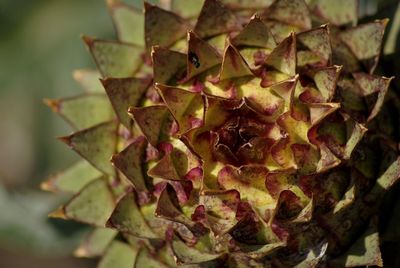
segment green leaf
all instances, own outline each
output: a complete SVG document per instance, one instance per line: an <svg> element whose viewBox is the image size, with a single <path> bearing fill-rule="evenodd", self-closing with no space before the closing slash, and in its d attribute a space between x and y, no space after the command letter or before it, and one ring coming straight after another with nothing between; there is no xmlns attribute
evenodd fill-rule
<svg viewBox="0 0 400 268"><path fill-rule="evenodd" d="M61 116L65 120L75 129L78 130L88 128L98 124L112 120L115 116L108 99L104 94L88 94L68 98L53 100L45 99L45 103L55 112Z"/></svg>
<svg viewBox="0 0 400 268"><path fill-rule="evenodd" d="M272 67L281 72L288 75L293 76L296 74L296 43L295 36L292 32L292 34L281 42L277 46L266 59L265 64Z"/></svg>
<svg viewBox="0 0 400 268"><path fill-rule="evenodd" d="M390 83L393 77L389 78L371 75L363 73L354 73L352 74L355 79L356 83L360 88L364 96L368 96L377 93L377 98L375 103L372 108L369 116L368 117L367 122L372 120L380 111L384 103L385 97L388 91Z"/></svg>
<svg viewBox="0 0 400 268"><path fill-rule="evenodd" d="M132 247L125 243L117 241L113 241L102 258L97 268L132 268L135 262L136 257L138 253L138 250Z"/></svg>
<svg viewBox="0 0 400 268"><path fill-rule="evenodd" d="M236 215L237 208L240 200L240 194L235 190L230 190L226 191L205 191L200 197L200 203L203 204L206 211L206 218L208 222L211 229L216 236L223 235L229 231L237 222Z"/></svg>
<svg viewBox="0 0 400 268"><path fill-rule="evenodd" d="M105 228L96 228L86 235L80 246L75 250L74 255L77 257L95 257L103 255L108 246L117 234L117 231L111 229Z"/></svg>
<svg viewBox="0 0 400 268"><path fill-rule="evenodd" d="M135 263L133 267L136 268L167 268L167 266L163 263L160 262L151 255L147 249L148 248L142 247L137 254Z"/></svg>
<svg viewBox="0 0 400 268"><path fill-rule="evenodd" d="M117 124L114 122L105 122L107 123L100 124L91 128L76 132L70 136L60 137L59 139L65 143L99 170L106 174L113 176L115 175L115 171L110 161L111 156L115 153L117 142Z"/></svg>
<svg viewBox="0 0 400 268"><path fill-rule="evenodd" d="M135 186L136 190L142 192L142 191L147 192L146 179L143 168L143 163L144 165L147 143L144 137L140 137L134 141L122 151L120 153L113 155L111 161L115 167L121 171L130 181Z"/></svg>
<svg viewBox="0 0 400 268"><path fill-rule="evenodd" d="M168 180L175 180L177 181L182 180L189 170L188 167L188 159L185 153L181 151L174 148L170 153L166 153L152 168L148 170L148 175L154 178L160 178Z"/></svg>
<svg viewBox="0 0 400 268"><path fill-rule="evenodd" d="M107 2L109 7L110 12L118 37L119 41L130 43L143 47L145 46L144 37L144 17L142 12L132 7L118 1L112 0Z"/></svg>
<svg viewBox="0 0 400 268"><path fill-rule="evenodd" d="M240 30L241 26L238 21L234 14L227 8L222 5L220 1L214 0L205 0L201 11L196 24L194 31L196 33L202 38L208 38L220 34L230 32L236 30Z"/></svg>
<svg viewBox="0 0 400 268"><path fill-rule="evenodd" d="M222 62L222 58L218 51L212 46L198 36L192 31L189 31L188 36L188 45L187 68L187 78L189 79L221 63Z"/></svg>
<svg viewBox="0 0 400 268"><path fill-rule="evenodd" d="M190 18L195 17L199 14L203 4L203 1L195 0L171 0L171 10L176 13L185 18Z"/></svg>
<svg viewBox="0 0 400 268"><path fill-rule="evenodd" d="M99 70L103 77L104 78L111 77L118 78L129 77L133 76L135 72L139 69L143 61L141 57L143 49L139 47L132 44L128 44L115 41L110 41L94 39L84 36L83 38L94 59Z"/></svg>
<svg viewBox="0 0 400 268"><path fill-rule="evenodd" d="M72 193L74 194L78 192L87 184L93 180L102 176L102 173L95 168L85 160L81 160L65 170L56 175L52 176L46 181L41 184L41 189L45 190L58 192L57 191Z"/></svg>
<svg viewBox="0 0 400 268"><path fill-rule="evenodd" d="M178 261L179 262L187 264L196 264L206 262L217 259L218 258L222 256L224 254L215 254L204 252L202 252L193 247L189 247L183 242L177 238L172 240L171 245L173 251Z"/></svg>
<svg viewBox="0 0 400 268"><path fill-rule="evenodd" d="M271 20L275 20L289 25L293 25L298 27L303 30L307 30L311 28L311 20L309 11L307 6L303 0L277 0L264 12L264 16Z"/></svg>
<svg viewBox="0 0 400 268"><path fill-rule="evenodd" d="M377 64L381 49L383 36L388 20L387 19L360 25L354 27L341 32L339 36L344 43L348 46L351 51L356 57L359 60L363 61L370 72L373 72Z"/></svg>
<svg viewBox="0 0 400 268"><path fill-rule="evenodd" d="M121 123L129 130L132 128L132 121L128 114L128 108L132 106L138 106L144 94L149 86L151 81L149 79L131 78L108 78L101 81L105 89L113 107Z"/></svg>
<svg viewBox="0 0 400 268"><path fill-rule="evenodd" d="M262 210L268 207L275 207L276 202L273 198L269 193L265 185L265 180L267 172L266 168L259 166L243 166L239 169L232 166L226 166L218 173L218 183L223 189L230 190L234 189L240 193L242 201L249 201L251 205L255 208Z"/></svg>
<svg viewBox="0 0 400 268"><path fill-rule="evenodd" d="M173 116L177 122L179 128L178 133L183 134L192 129L200 127L203 123L204 119L204 103L202 95L198 93L192 92L178 88L172 87L156 84L158 91Z"/></svg>
<svg viewBox="0 0 400 268"><path fill-rule="evenodd" d="M345 146L344 156L342 156L346 159L349 159L353 151L357 145L361 140L367 130L367 128L362 124L361 124L350 118L346 120L346 124L348 136L348 139Z"/></svg>
<svg viewBox="0 0 400 268"><path fill-rule="evenodd" d="M236 78L246 76L252 76L253 74L250 70L249 66L247 64L237 49L230 44L225 50L222 63L221 69L219 75L219 79L222 80Z"/></svg>
<svg viewBox="0 0 400 268"><path fill-rule="evenodd" d="M169 139L172 126L174 120L171 114L166 106L162 105L153 105L155 106L142 107L138 108L136 107L129 109L129 113L134 119L136 123L147 139L147 140L152 146L157 147L158 143Z"/></svg>
<svg viewBox="0 0 400 268"><path fill-rule="evenodd" d="M268 28L261 20L256 14L244 28L239 34L232 39L232 44L236 46L247 46L264 48L271 49L271 50L276 47L276 42L272 34Z"/></svg>
<svg viewBox="0 0 400 268"><path fill-rule="evenodd" d="M297 41L305 47L312 53L318 57L319 59L318 65L326 66L330 64L332 53L329 33L327 25L323 25L318 28L315 28L305 32L300 33L296 35ZM302 60L297 61L302 62L301 66L305 65L309 62ZM299 57L299 54L296 56Z"/></svg>
<svg viewBox="0 0 400 268"><path fill-rule="evenodd" d="M332 2L331 0L312 0L310 4L310 9L313 13L315 15L319 16L324 22L328 22L334 25L341 26L339 25L351 24L355 25L357 21L358 15L358 0L337 0Z"/></svg>
<svg viewBox="0 0 400 268"><path fill-rule="evenodd" d="M371 266L375 266L383 267L383 262L381 256L379 238L379 234L375 225L371 222L369 227L363 235L358 239L353 244L348 251L338 258L333 260L332 263L335 264L340 265L340 267L348 267Z"/></svg>
<svg viewBox="0 0 400 268"><path fill-rule="evenodd" d="M177 15L173 13L152 5L145 2L145 39L146 47L149 51L153 46L158 45L164 47L168 47L172 45L186 34L187 28L186 22L181 18Z"/></svg>
<svg viewBox="0 0 400 268"><path fill-rule="evenodd" d="M157 237L148 225L141 212L136 202L136 195L133 191L125 195L118 203L107 223L107 225L120 231L137 237L144 238L157 238Z"/></svg>
<svg viewBox="0 0 400 268"><path fill-rule="evenodd" d="M104 177L93 181L86 186L65 205L48 215L52 217L70 219L100 227L104 227L115 206L114 196L105 178Z"/></svg>
<svg viewBox="0 0 400 268"><path fill-rule="evenodd" d="M84 90L87 92L99 93L103 93L104 89L99 80L101 76L101 75L97 70L79 69L80 70L75 70L73 73L73 77L74 79L82 88Z"/></svg>

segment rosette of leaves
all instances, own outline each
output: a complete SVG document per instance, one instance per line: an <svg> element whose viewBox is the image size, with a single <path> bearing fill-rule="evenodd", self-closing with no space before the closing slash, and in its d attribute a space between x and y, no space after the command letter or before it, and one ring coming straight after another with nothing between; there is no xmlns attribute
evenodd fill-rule
<svg viewBox="0 0 400 268"><path fill-rule="evenodd" d="M77 255L86 257L103 255L99 267L325 267L382 266L377 217L384 195L400 176L400 160L398 152L398 98L389 91L390 79L373 74L378 62L386 20L357 25L357 1L290 0L264 1L186 1L172 0L163 3L167 10L145 3L144 14L120 2L108 2L118 35L118 41L108 41L83 37L97 65L99 73L91 71L77 71L76 78L87 91L83 96L48 101L51 107L75 127L77 132L60 139L83 157L83 161L43 184L43 188L55 191L66 191L74 194L71 200L50 215L92 224L97 227L77 251Z"/></svg>

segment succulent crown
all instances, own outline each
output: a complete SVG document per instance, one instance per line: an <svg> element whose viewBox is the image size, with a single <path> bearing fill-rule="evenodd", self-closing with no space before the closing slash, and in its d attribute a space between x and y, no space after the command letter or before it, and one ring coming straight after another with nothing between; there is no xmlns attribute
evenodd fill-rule
<svg viewBox="0 0 400 268"><path fill-rule="evenodd" d="M88 91L80 96L47 102L78 131L61 139L85 159L42 185L45 189L75 193L72 199L52 215L91 224L97 227L76 252L81 256L95 256L104 253L100 267L175 267L179 265L194 267L314 267L320 265L347 266L382 265L376 216L384 193L399 179L398 126L385 115L393 108L399 109L398 99L388 90L391 79L373 74L377 66L386 20L357 25L357 1L295 0L260 1L216 0L195 1L173 0L165 2L168 10L145 3L144 14L121 2L110 0L108 4L118 36L118 42L83 37L101 74L101 86L97 81L99 74L93 71L77 71L74 78ZM365 255L359 256L354 253L360 247L366 247Z"/></svg>

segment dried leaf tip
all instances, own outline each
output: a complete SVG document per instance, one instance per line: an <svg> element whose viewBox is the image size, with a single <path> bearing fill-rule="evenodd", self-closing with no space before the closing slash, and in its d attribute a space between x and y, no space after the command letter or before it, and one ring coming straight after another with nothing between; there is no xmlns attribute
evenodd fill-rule
<svg viewBox="0 0 400 268"><path fill-rule="evenodd" d="M60 102L59 100L55 100L49 99L45 98L47 99L43 99L44 104L45 104L53 110L51 111L58 113L60 110Z"/></svg>

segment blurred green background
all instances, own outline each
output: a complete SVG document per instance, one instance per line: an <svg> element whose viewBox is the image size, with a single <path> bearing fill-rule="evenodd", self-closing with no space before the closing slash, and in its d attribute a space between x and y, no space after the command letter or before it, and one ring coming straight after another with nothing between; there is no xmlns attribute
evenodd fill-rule
<svg viewBox="0 0 400 268"><path fill-rule="evenodd" d="M47 218L47 214L67 198L40 191L39 183L55 171L68 167L78 157L53 137L69 134L71 129L42 103L42 98L56 98L77 94L82 91L74 82L71 75L73 70L79 68L95 68L80 37L81 33L108 39L115 39L112 25L105 3L101 0L0 0L0 212L0 267L92 267L94 262L70 257L80 238L88 229L77 224ZM394 17L398 1L380 1L379 7L376 0L362 1L360 8L362 15L381 17ZM400 26L400 14L388 27L394 31L391 52L398 51L397 33ZM398 61L389 63L392 68L400 69ZM142 0L131 0L136 6L140 7ZM397 75L392 71L389 75Z"/></svg>
<svg viewBox="0 0 400 268"><path fill-rule="evenodd" d="M69 256L78 243L82 232L87 231L74 224L48 219L47 214L66 198L39 191L39 183L51 174L70 165L77 157L54 137L66 134L71 131L64 122L50 111L42 102L43 98L56 98L78 94L80 90L71 77L72 70L79 68L90 68L94 66L80 38L81 33L107 38L114 38L112 26L104 0L59 0L55 1L37 0L0 0L0 189L0 267L91 267L91 262L75 259Z"/></svg>

